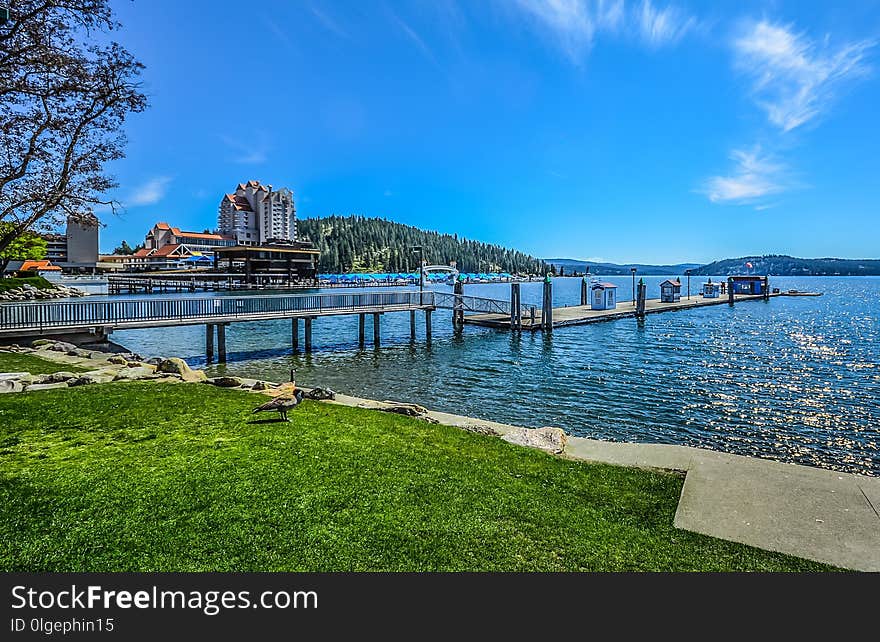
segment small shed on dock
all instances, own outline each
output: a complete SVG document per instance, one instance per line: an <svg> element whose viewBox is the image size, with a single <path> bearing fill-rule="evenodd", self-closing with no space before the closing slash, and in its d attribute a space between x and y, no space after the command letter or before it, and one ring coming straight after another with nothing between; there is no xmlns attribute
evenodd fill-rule
<svg viewBox="0 0 880 642"><path fill-rule="evenodd" d="M721 283L714 283L710 280L703 284L702 290L702 294L703 298L720 298L721 287Z"/></svg>
<svg viewBox="0 0 880 642"><path fill-rule="evenodd" d="M660 284L661 296L661 302L666 303L670 303L679 302L681 298L681 282L678 280L667 279Z"/></svg>
<svg viewBox="0 0 880 642"><path fill-rule="evenodd" d="M759 295L764 294L769 284L767 276L730 276L728 280L733 290L733 294L754 295Z"/></svg>
<svg viewBox="0 0 880 642"><path fill-rule="evenodd" d="M616 285L609 283L598 282L593 284L591 290L591 309L596 310L603 310L616 309L617 302Z"/></svg>

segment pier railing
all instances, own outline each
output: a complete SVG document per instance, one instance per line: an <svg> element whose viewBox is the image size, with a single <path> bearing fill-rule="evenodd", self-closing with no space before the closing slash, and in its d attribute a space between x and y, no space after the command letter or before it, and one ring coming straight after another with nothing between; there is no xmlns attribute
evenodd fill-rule
<svg viewBox="0 0 880 642"><path fill-rule="evenodd" d="M434 304L436 308L455 309L461 309L467 312L471 312L487 314L501 314L510 316L510 301L449 293L434 292ZM524 317L529 313L530 306L521 306Z"/></svg>
<svg viewBox="0 0 880 642"><path fill-rule="evenodd" d="M435 307L434 291L386 291L348 294L340 293L231 297L160 299L153 298L91 301L86 300L0 305L0 330L37 329L108 326L147 326L164 322L195 323L223 319L264 319L300 316L392 311Z"/></svg>

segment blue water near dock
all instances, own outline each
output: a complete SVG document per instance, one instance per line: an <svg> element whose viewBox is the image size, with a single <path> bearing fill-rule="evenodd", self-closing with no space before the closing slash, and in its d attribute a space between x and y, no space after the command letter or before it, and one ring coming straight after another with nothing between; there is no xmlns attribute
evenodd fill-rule
<svg viewBox="0 0 880 642"><path fill-rule="evenodd" d="M231 362L209 368L211 374L225 373L277 381L286 380L290 368L296 368L298 381L307 386L319 385L357 396L415 402L439 410L526 426L558 426L575 435L607 440L682 444L872 475L880 472L880 277L774 277L770 287L825 292L823 297L785 297L650 315L642 328L632 318L554 330L551 337L540 332L520 334L469 326L457 334L451 328L451 312L435 313L432 345L425 346L422 314L418 317L418 343L409 344L409 315L388 314L382 318L382 348L371 347L372 327L368 318L366 349L357 349L357 317L319 318L314 323L314 353L291 355L289 321L232 324L226 333ZM182 327L117 332L114 340L144 355L181 355L194 365L204 365L204 327ZM554 280L555 306L579 303L579 278ZM466 285L466 294L508 299L508 284ZM632 285L630 277L602 277L619 285L620 307L627 307ZM541 283L522 284L522 301L540 306ZM658 297L661 277L647 277L648 297ZM691 288L696 293L704 279L693 277Z"/></svg>

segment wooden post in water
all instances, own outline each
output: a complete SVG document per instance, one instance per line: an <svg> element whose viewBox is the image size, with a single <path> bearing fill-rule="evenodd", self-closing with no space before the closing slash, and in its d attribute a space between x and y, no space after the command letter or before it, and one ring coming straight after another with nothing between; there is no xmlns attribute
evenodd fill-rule
<svg viewBox="0 0 880 642"><path fill-rule="evenodd" d="M729 305L734 306L734 297L733 278L729 276L727 284L728 301Z"/></svg>
<svg viewBox="0 0 880 642"><path fill-rule="evenodd" d="M359 345L362 350L365 345L365 314L360 312L359 317Z"/></svg>
<svg viewBox="0 0 880 642"><path fill-rule="evenodd" d="M426 309L425 312L426 339L429 344L431 342L432 332L431 319L432 309Z"/></svg>
<svg viewBox="0 0 880 642"><path fill-rule="evenodd" d="M582 278L580 286L580 306L586 306L589 302L589 284L586 276Z"/></svg>
<svg viewBox="0 0 880 642"><path fill-rule="evenodd" d="M212 363L214 356L214 324L206 324L206 359L207 363Z"/></svg>
<svg viewBox="0 0 880 642"><path fill-rule="evenodd" d="M644 319L645 315L646 299L646 285L643 279L640 279L637 287L636 310L637 318Z"/></svg>
<svg viewBox="0 0 880 642"><path fill-rule="evenodd" d="M295 317L291 319L291 329L292 349L294 353L298 352L299 344L298 318Z"/></svg>
<svg viewBox="0 0 880 642"><path fill-rule="evenodd" d="M416 321L415 317L416 315L415 310L410 310L410 336L411 342L416 342Z"/></svg>
<svg viewBox="0 0 880 642"><path fill-rule="evenodd" d="M222 323L217 325L217 336L218 358L218 363L225 363L227 360L225 331L227 324Z"/></svg>
<svg viewBox="0 0 880 642"><path fill-rule="evenodd" d="M463 327L464 324L463 293L464 282L460 279L455 281L454 286L454 294L455 296L453 308L453 327L458 329Z"/></svg>
<svg viewBox="0 0 880 642"><path fill-rule="evenodd" d="M769 288L769 275L765 275L763 285L763 296L764 300L769 300L770 293Z"/></svg>
<svg viewBox="0 0 880 642"><path fill-rule="evenodd" d="M520 283L511 283L511 296L510 300L511 318L511 329L522 330L521 293Z"/></svg>
<svg viewBox="0 0 880 642"><path fill-rule="evenodd" d="M543 329L548 331L552 330L553 325L552 298L552 283L551 276L548 274L545 278L543 286L542 311L542 325Z"/></svg>
<svg viewBox="0 0 880 642"><path fill-rule="evenodd" d="M312 325L313 317L306 317L304 325L305 352L309 354L312 350Z"/></svg>
<svg viewBox="0 0 880 642"><path fill-rule="evenodd" d="M373 313L373 343L376 348L380 347L380 313Z"/></svg>

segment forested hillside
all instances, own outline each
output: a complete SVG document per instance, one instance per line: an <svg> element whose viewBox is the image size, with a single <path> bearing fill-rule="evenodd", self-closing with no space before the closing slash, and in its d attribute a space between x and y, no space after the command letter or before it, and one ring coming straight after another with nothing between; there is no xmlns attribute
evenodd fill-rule
<svg viewBox="0 0 880 642"><path fill-rule="evenodd" d="M456 235L442 234L382 219L356 216L332 216L323 218L300 219L297 224L299 238L308 237L321 251L319 273L337 273L367 271L392 272L409 272L417 269L419 256L410 249L414 246L423 246L425 260L430 264L448 264L453 260L461 272L501 272L542 274L549 271L549 266L539 259L511 249L461 238Z"/></svg>
<svg viewBox="0 0 880 642"><path fill-rule="evenodd" d="M854 259L824 258L808 259L782 255L766 255L762 256L753 256L717 261L693 270L693 275L763 274L782 276L828 276L880 275L880 259ZM745 263L751 263L751 268L747 267Z"/></svg>

